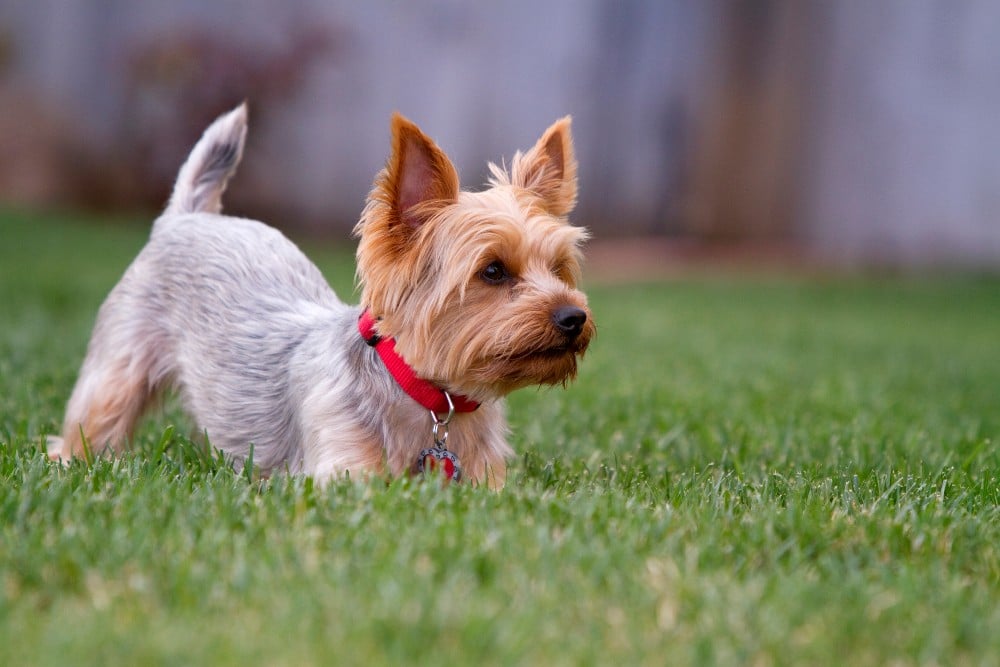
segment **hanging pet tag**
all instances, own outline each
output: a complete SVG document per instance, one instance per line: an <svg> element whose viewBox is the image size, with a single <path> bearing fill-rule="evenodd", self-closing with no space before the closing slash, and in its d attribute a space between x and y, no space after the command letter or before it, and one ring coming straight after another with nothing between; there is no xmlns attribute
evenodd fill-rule
<svg viewBox="0 0 1000 667"><path fill-rule="evenodd" d="M440 471L446 479L456 482L461 481L461 468L458 457L452 452L445 448L441 442L436 442L435 446L421 450L416 465L417 472L423 474L435 471Z"/></svg>
<svg viewBox="0 0 1000 667"><path fill-rule="evenodd" d="M462 479L461 468L458 457L452 452L448 450L446 444L448 437L448 425L455 411L454 404L448 392L443 392L449 407L447 415L442 419L432 410L430 414L433 423L432 432L434 446L420 451L415 467L417 473L424 474L438 470L447 480L458 482Z"/></svg>

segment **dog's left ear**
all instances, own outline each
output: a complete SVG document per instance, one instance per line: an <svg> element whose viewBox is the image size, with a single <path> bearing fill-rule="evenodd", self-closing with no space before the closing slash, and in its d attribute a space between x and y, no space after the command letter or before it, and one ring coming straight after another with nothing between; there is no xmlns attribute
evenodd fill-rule
<svg viewBox="0 0 1000 667"><path fill-rule="evenodd" d="M392 152L386 172L384 184L394 220L414 229L420 227L440 208L455 201L459 190L459 181L456 169L443 151L412 122L397 113L392 117Z"/></svg>
<svg viewBox="0 0 1000 667"><path fill-rule="evenodd" d="M556 216L567 216L576 205L577 191L577 163L575 158L571 133L571 116L566 116L551 125L545 132L532 149L522 155L516 156L512 175L514 184L534 192L541 200L547 212Z"/></svg>

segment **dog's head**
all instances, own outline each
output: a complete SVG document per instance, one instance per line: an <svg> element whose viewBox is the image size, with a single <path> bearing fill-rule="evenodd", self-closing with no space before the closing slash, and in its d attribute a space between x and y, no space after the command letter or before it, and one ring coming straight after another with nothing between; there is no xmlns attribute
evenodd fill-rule
<svg viewBox="0 0 1000 667"><path fill-rule="evenodd" d="M461 192L456 170L446 155L413 123L396 114L392 121L392 153L385 169L378 175L355 233L360 236L357 258L363 305L379 320L379 334L395 337L397 349L419 375L451 390L478 398L501 396L524 385L565 383L576 375L577 360L585 351L596 329L584 295L578 288L582 245L587 231L569 224L567 217L576 203L576 166L568 116L554 123L527 153L516 153L509 172L491 163L490 188L480 192Z"/></svg>

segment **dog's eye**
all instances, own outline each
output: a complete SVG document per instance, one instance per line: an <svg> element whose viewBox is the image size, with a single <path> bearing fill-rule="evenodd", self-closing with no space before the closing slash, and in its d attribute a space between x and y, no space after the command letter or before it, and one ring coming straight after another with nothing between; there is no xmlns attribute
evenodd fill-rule
<svg viewBox="0 0 1000 667"><path fill-rule="evenodd" d="M480 276L484 282L494 285L499 285L509 280L510 276L509 272L502 262L498 261L494 261L488 265L480 272Z"/></svg>

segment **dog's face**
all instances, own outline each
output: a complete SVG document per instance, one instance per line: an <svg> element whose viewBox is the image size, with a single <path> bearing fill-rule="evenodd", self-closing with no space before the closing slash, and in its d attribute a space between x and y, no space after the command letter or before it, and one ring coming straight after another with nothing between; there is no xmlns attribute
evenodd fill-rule
<svg viewBox="0 0 1000 667"><path fill-rule="evenodd" d="M358 275L363 288L362 302L380 321L378 327L381 335L396 337L396 348L420 376L477 399L499 396L526 385L563 383L575 376L578 357L584 353L596 329L584 295L578 288L582 245L587 233L566 220L576 200L576 169L567 117L552 125L529 152L515 155L510 174L492 164L491 188L482 192L460 192L455 168L441 150L414 125L397 115L393 120L393 151L386 169L379 176L356 231L361 237L358 252Z"/></svg>

